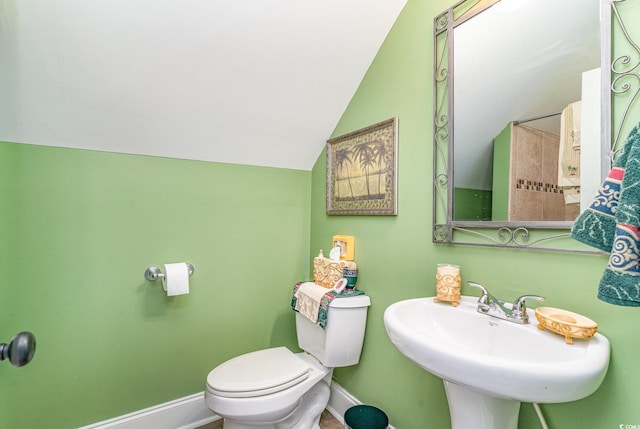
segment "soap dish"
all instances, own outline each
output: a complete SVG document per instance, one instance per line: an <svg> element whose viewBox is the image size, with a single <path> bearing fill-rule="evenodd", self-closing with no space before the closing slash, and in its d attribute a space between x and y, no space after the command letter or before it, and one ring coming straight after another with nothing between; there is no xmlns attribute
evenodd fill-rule
<svg viewBox="0 0 640 429"><path fill-rule="evenodd" d="M549 307L539 307L535 309L535 316L539 322L538 329L542 330L546 328L551 331L564 336L566 344L573 344L573 338L585 339L591 337L596 333L597 327L597 323L579 314L561 309Z"/></svg>

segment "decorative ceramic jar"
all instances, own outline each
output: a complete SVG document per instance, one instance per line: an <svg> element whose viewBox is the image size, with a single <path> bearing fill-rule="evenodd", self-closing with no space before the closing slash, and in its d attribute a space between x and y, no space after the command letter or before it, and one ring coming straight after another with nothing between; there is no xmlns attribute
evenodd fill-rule
<svg viewBox="0 0 640 429"><path fill-rule="evenodd" d="M438 264L436 276L436 296L434 299L435 302L444 301L450 302L455 308L460 300L461 283L460 268L458 265L448 264Z"/></svg>

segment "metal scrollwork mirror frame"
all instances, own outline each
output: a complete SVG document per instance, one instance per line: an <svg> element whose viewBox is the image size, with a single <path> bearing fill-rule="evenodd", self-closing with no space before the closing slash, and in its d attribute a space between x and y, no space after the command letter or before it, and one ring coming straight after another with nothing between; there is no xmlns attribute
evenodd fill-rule
<svg viewBox="0 0 640 429"><path fill-rule="evenodd" d="M453 57L454 49L452 29L501 0L463 0L434 18L434 76L433 157L434 161L433 188L433 224L432 239L434 243L559 251L581 253L600 253L570 238L569 230L573 222L511 222L455 221L453 214L453 122ZM601 0L601 70L609 70L611 73L602 73L602 100L601 143L602 154L601 179L605 178L611 167L612 160L622 144L621 133L627 126L628 114L640 91L640 47L630 36L618 8L626 0ZM612 34L616 34L616 44L620 38L625 47L616 49L632 53L624 53L612 58Z"/></svg>

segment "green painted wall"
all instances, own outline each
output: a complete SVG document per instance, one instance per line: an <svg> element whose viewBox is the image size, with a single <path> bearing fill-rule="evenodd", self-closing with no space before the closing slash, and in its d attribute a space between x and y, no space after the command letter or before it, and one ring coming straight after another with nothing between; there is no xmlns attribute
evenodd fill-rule
<svg viewBox="0 0 640 429"><path fill-rule="evenodd" d="M639 424L640 412L629 405L640 401L640 374L637 370L637 356L640 352L637 327L640 323L640 309L609 305L596 299L597 284L607 261L605 256L435 245L431 243L432 191L432 18L454 3L446 0L409 0L333 134L337 136L394 116L399 117L399 160L398 193L399 215L394 217L325 216L325 156L320 157L313 170L311 252L327 247L333 234L347 234L356 236L356 260L360 269L359 286L371 296L373 304L370 310L364 352L359 366L335 370L336 380L362 401L377 405L386 411L393 425L400 429L447 428L450 423L442 381L420 369L397 351L387 338L382 319L384 310L389 304L403 299L434 295L436 263L445 262L460 264L464 281L473 280L484 284L500 297L512 299L523 293L536 293L547 297L546 305L566 308L589 316L599 323L599 329L612 343L612 358L607 378L596 393L582 400L564 404L546 404L542 406L550 428L617 428L622 424ZM540 428L531 404L522 406L520 428ZM640 107L633 112L636 123L640 118ZM463 294L478 294L463 286Z"/></svg>
<svg viewBox="0 0 640 429"><path fill-rule="evenodd" d="M464 188L454 188L454 219L458 221L471 220L485 220L489 221L492 220L492 191L488 190Z"/></svg>
<svg viewBox="0 0 640 429"><path fill-rule="evenodd" d="M626 31L633 41L628 40L614 15L612 19L612 41L612 58L616 59L624 55L630 55L630 62L618 61L615 66L618 72L637 72L637 66L640 56L638 49L638 42L640 38L640 27L636 24L640 18L640 0L626 0L619 3L614 3L626 22ZM637 78L629 77L618 80L614 88L619 92L613 99L613 119L612 132L617 144L616 149L619 149L632 128L638 123L638 107L637 95L633 89L637 87ZM624 121L623 116L628 107L632 102L635 106ZM624 90L624 85L633 82L630 90ZM619 73L613 77L620 77Z"/></svg>
<svg viewBox="0 0 640 429"><path fill-rule="evenodd" d="M493 142L493 177L492 182L493 186L492 205L492 220L497 221L507 221L509 216L509 189L510 167L511 163L510 159L511 141L511 124L508 124L495 138Z"/></svg>
<svg viewBox="0 0 640 429"><path fill-rule="evenodd" d="M296 346L293 314L289 307L291 288L299 279L306 279L310 268L309 255L311 172L232 165L4 143L0 143L0 339L6 342L18 331L29 330L37 336L37 353L31 364L20 369L0 363L0 428L27 428L68 429L111 418L203 390L207 373L218 364L235 355L273 345ZM189 296L166 297L159 282L147 282L142 275L149 265L186 261L195 265Z"/></svg>

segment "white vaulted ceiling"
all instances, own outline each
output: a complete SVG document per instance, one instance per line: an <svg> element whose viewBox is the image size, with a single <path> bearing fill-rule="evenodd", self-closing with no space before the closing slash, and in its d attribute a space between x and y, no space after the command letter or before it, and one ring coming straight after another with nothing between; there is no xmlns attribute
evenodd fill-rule
<svg viewBox="0 0 640 429"><path fill-rule="evenodd" d="M0 140L15 142L231 163L310 170L407 0L248 0L232 1L210 0L58 0L54 2L33 0L0 0Z"/></svg>

